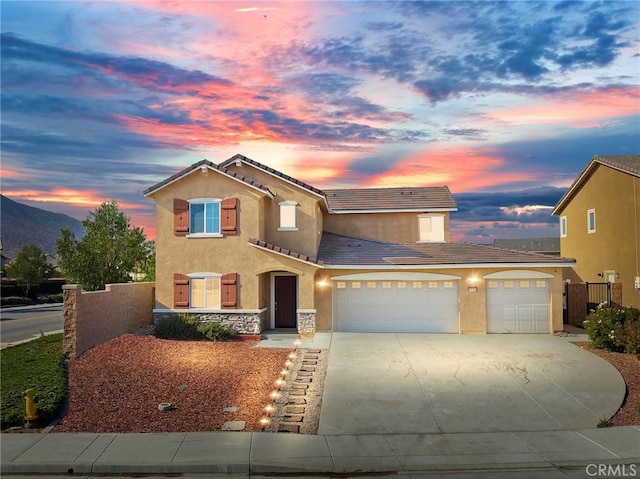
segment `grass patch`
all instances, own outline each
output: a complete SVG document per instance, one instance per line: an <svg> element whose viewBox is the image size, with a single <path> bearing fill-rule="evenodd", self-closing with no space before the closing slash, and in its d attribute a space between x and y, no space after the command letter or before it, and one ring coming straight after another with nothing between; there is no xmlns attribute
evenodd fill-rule
<svg viewBox="0 0 640 479"><path fill-rule="evenodd" d="M7 427L24 425L25 419L24 392L31 388L36 389L39 420L40 424L45 425L57 416L64 403L67 393L67 377L62 349L63 335L61 333L41 337L32 341L4 349L0 353L1 387L1 425L3 429Z"/></svg>

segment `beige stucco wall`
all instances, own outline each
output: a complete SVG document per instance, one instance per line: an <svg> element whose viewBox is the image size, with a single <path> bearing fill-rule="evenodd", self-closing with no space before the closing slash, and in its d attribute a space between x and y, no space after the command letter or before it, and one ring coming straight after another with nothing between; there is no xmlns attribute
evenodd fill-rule
<svg viewBox="0 0 640 479"><path fill-rule="evenodd" d="M634 288L634 276L640 275L640 178L620 172L604 165L598 165L592 175L577 192L559 216L567 216L567 237L561 239L561 256L573 258L577 261L574 271L568 272L567 277L573 281L588 282L602 282L607 280L597 275L605 270L614 270L621 275L617 282L622 283L622 294L623 304L640 307L640 295ZM596 232L591 234L587 233L587 212L590 208L596 211Z"/></svg>
<svg viewBox="0 0 640 479"><path fill-rule="evenodd" d="M259 168L244 163L239 167L233 164L226 168L266 186L274 194L274 198L265 200L264 205L265 224L264 233L260 238L265 241L305 255L315 257L320 244L322 229L322 215L319 205L323 198L300 187L287 182L277 176L270 174ZM279 203L285 201L294 201L298 203L296 214L297 231L278 231L280 223L280 208Z"/></svg>
<svg viewBox="0 0 640 479"><path fill-rule="evenodd" d="M400 243L411 243L419 241L418 222L418 213L370 213L326 214L324 220L324 231L349 236L374 239L381 241ZM432 214L442 214L445 218L445 241L449 241L449 212L438 212Z"/></svg>
<svg viewBox="0 0 640 479"><path fill-rule="evenodd" d="M459 333L486 333L486 293L484 275L509 270L509 268L451 268L449 269L427 270L405 270L401 272L432 273L459 276L458 284L459 300ZM319 331L332 329L332 285L331 278L337 276L364 273L384 272L381 270L321 270L316 273L316 282L315 303L317 311L316 322L316 327ZM561 268L510 268L520 270L525 269L554 275L550 280L550 291L551 331L560 331L563 327L562 297L563 293L563 276ZM469 292L470 287L476 287L478 292Z"/></svg>
<svg viewBox="0 0 640 479"><path fill-rule="evenodd" d="M151 282L139 283L107 284L104 290L87 292L83 291L81 285L63 285L64 299L63 311L64 323L64 351L67 356L74 358L79 357L82 353L95 346L128 332L133 332L145 325L153 324L152 310L155 284Z"/></svg>

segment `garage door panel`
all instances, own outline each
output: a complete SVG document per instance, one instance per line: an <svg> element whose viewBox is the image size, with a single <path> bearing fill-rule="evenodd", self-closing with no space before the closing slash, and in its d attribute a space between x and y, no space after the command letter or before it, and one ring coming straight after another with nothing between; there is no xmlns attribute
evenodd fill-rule
<svg viewBox="0 0 640 479"><path fill-rule="evenodd" d="M548 280L523 280L515 281L506 280L502 281L488 281L487 286L487 332L492 333L549 333L550 313L549 305L550 299Z"/></svg>
<svg viewBox="0 0 640 479"><path fill-rule="evenodd" d="M451 281L448 289L444 287L444 282L429 282L431 287L427 287L427 282L411 281L365 281L359 282L345 281L338 287L337 282L334 291L334 327L335 331L408 332L458 332L458 312L457 283Z"/></svg>

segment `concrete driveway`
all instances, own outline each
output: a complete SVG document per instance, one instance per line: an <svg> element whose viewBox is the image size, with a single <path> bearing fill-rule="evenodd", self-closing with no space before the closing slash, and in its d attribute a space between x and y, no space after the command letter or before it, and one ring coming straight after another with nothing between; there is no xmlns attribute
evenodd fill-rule
<svg viewBox="0 0 640 479"><path fill-rule="evenodd" d="M318 435L362 434L490 432L495 431L535 431L592 428L602 419L612 417L624 399L625 385L621 375L609 363L561 338L550 335L480 335L345 333L333 333L331 344Z"/></svg>

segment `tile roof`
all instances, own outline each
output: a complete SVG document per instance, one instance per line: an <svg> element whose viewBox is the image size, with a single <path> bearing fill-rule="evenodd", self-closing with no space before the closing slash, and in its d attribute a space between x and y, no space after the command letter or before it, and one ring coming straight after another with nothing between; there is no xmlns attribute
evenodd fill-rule
<svg viewBox="0 0 640 479"><path fill-rule="evenodd" d="M602 156L598 155L593 158L593 160L605 165L615 168L635 176L640 177L640 155L629 155L607 156Z"/></svg>
<svg viewBox="0 0 640 479"><path fill-rule="evenodd" d="M495 239L493 245L495 247L520 251L537 252L560 252L560 237L546 237L544 238L509 239Z"/></svg>
<svg viewBox="0 0 640 479"><path fill-rule="evenodd" d="M272 251L298 260L322 266L323 262L316 258L300 254L278 246L253 238L249 239L250 244L266 250Z"/></svg>
<svg viewBox="0 0 640 479"><path fill-rule="evenodd" d="M145 196L149 195L178 180L203 166L229 176L249 186L262 191L268 195L273 197L273 193L265 186L248 178L213 163L207 160L202 160L184 169L168 178L145 190L142 192Z"/></svg>
<svg viewBox="0 0 640 479"><path fill-rule="evenodd" d="M553 209L552 214L557 215L561 213L566 205L587 180L598 165L604 165L615 169L633 176L640 177L640 155L595 155L569 188Z"/></svg>
<svg viewBox="0 0 640 479"><path fill-rule="evenodd" d="M439 266L472 264L477 265L488 264L541 264L559 266L569 266L575 264L575 260L545 255L509 250L466 243L422 243L400 244L350 237L324 232L317 257L324 263L325 267L333 265L367 266Z"/></svg>
<svg viewBox="0 0 640 479"><path fill-rule="evenodd" d="M325 196L323 191L308 184L274 169L249 158L239 154L237 154L220 164L221 167L226 167L238 161L242 161L253 166L285 180L311 192L320 196Z"/></svg>
<svg viewBox="0 0 640 479"><path fill-rule="evenodd" d="M392 188L350 189L343 189L325 190L327 202L331 210L336 212L366 210L370 211L381 210L409 210L422 211L438 209L447 210L457 210L457 205L447 185L436 187L414 187Z"/></svg>

